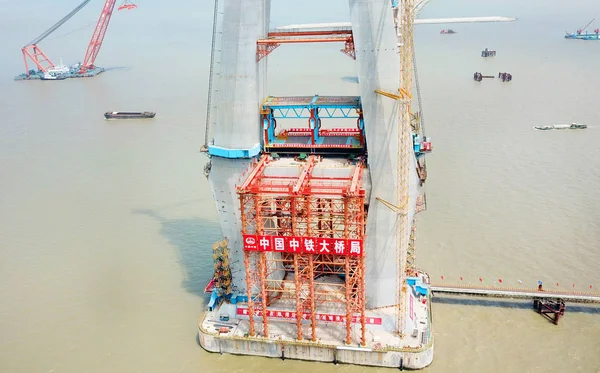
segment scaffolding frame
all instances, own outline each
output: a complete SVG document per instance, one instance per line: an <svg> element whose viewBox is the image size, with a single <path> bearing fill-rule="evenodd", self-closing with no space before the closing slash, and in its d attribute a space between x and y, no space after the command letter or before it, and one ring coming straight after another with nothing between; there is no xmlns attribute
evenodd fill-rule
<svg viewBox="0 0 600 373"><path fill-rule="evenodd" d="M362 241L364 246L366 213L365 206L366 193L362 186L363 162L354 162L350 175L313 177L312 172L322 159L314 155L309 156L303 164L297 177L267 175L265 171L272 159L268 154L264 154L254 166L243 183L237 188L241 210L242 234L282 237L318 237L336 239L352 239ZM269 319L267 315L268 307L280 298L295 304L297 339L304 340L303 319L309 321L311 328L310 341L317 342L317 308L323 304L338 304L345 314L346 344L352 344L352 323L355 318L361 324L360 345L366 345L365 292L365 255L363 250L359 256L345 255L245 251L245 260L248 302L249 334L254 337L257 333L255 323L256 314L262 315L263 337L269 337ZM321 282L319 278L328 275L343 277L343 283L336 284ZM283 278L273 276L278 271L283 271Z"/></svg>

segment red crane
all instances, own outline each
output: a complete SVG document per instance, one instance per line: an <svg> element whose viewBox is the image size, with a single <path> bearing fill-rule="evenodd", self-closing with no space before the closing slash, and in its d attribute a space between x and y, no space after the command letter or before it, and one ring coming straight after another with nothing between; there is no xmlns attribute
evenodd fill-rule
<svg viewBox="0 0 600 373"><path fill-rule="evenodd" d="M81 66L80 73L84 73L95 68L94 63L97 56L100 50L110 19L116 3L116 0L106 0L93 34L87 48L83 62Z"/></svg>
<svg viewBox="0 0 600 373"><path fill-rule="evenodd" d="M34 63L39 71L45 72L49 69L55 67L54 63L50 59L40 48L37 44L47 37L55 31L90 2L92 0L85 0L54 25L22 48L22 52L26 70L26 75L29 76L30 72L28 64L28 58ZM113 11L117 0L105 0L103 8L91 39L88 45L85 56L80 68L79 73L84 73L95 68L94 63L99 52ZM118 9L119 10L136 8L137 6L125 0Z"/></svg>

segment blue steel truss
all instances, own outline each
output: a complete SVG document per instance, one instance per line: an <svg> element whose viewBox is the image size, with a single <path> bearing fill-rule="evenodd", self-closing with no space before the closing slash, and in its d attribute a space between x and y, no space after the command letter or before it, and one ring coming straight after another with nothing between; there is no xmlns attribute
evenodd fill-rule
<svg viewBox="0 0 600 373"><path fill-rule="evenodd" d="M312 131L312 142L319 141L319 130L321 126L321 118L346 119L357 118L357 127L364 133L364 122L362 112L362 104L359 96L322 96L316 95L314 96L276 97L270 96L265 100L261 106L261 111L263 122L263 130L265 130L265 145L272 144L275 139L276 118L308 119L308 126Z"/></svg>
<svg viewBox="0 0 600 373"><path fill-rule="evenodd" d="M327 107L316 107L319 111L319 117L324 118L335 118L339 119L352 118L359 118L359 114L353 108ZM298 108L291 108L273 107L273 118L288 118L307 119L311 118L310 113L311 108L306 107Z"/></svg>
<svg viewBox="0 0 600 373"><path fill-rule="evenodd" d="M323 109L326 113L321 117L336 118L358 118L362 110L361 100L359 96L322 96L317 95L313 96L276 97L270 96L263 102L262 107L263 111L271 110L279 112L282 118L291 118L290 112L297 118L310 118L307 114L313 109ZM353 109L357 115L351 117Z"/></svg>

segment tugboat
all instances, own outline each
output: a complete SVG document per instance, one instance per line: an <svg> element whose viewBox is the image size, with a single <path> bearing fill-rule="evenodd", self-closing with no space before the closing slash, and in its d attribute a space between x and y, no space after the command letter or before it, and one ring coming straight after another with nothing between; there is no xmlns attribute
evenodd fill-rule
<svg viewBox="0 0 600 373"><path fill-rule="evenodd" d="M141 119L154 118L156 114L155 112L147 112L149 111L141 112L124 112L115 111L111 112L106 112L104 115L106 119Z"/></svg>
<svg viewBox="0 0 600 373"><path fill-rule="evenodd" d="M551 130L556 129L560 130L565 129L583 129L587 128L587 125L583 124L573 123L571 124L562 124L554 125L538 126L534 126L534 129L541 130Z"/></svg>

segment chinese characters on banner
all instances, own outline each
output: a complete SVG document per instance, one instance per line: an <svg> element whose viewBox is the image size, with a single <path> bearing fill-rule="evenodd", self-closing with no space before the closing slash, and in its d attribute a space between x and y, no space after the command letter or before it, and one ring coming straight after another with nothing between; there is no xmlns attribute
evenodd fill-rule
<svg viewBox="0 0 600 373"><path fill-rule="evenodd" d="M363 240L357 239L326 238L322 237L301 237L279 236L257 235L243 235L244 250L249 251L276 252L314 254L326 254L339 255L362 256L364 247Z"/></svg>
<svg viewBox="0 0 600 373"><path fill-rule="evenodd" d="M267 310L267 317L272 318L292 319L296 319L296 312L275 310ZM316 314L316 319L321 321L332 322L346 322L346 318L344 315L330 314ZM366 324L375 325L382 325L382 319L377 317L367 317L366 315L365 320ZM248 308L244 307L238 307L235 314L242 316L248 316ZM360 323L360 316L352 316L352 323ZM254 315L262 318L262 310L255 309ZM306 320L310 320L310 313L303 313L302 318Z"/></svg>

